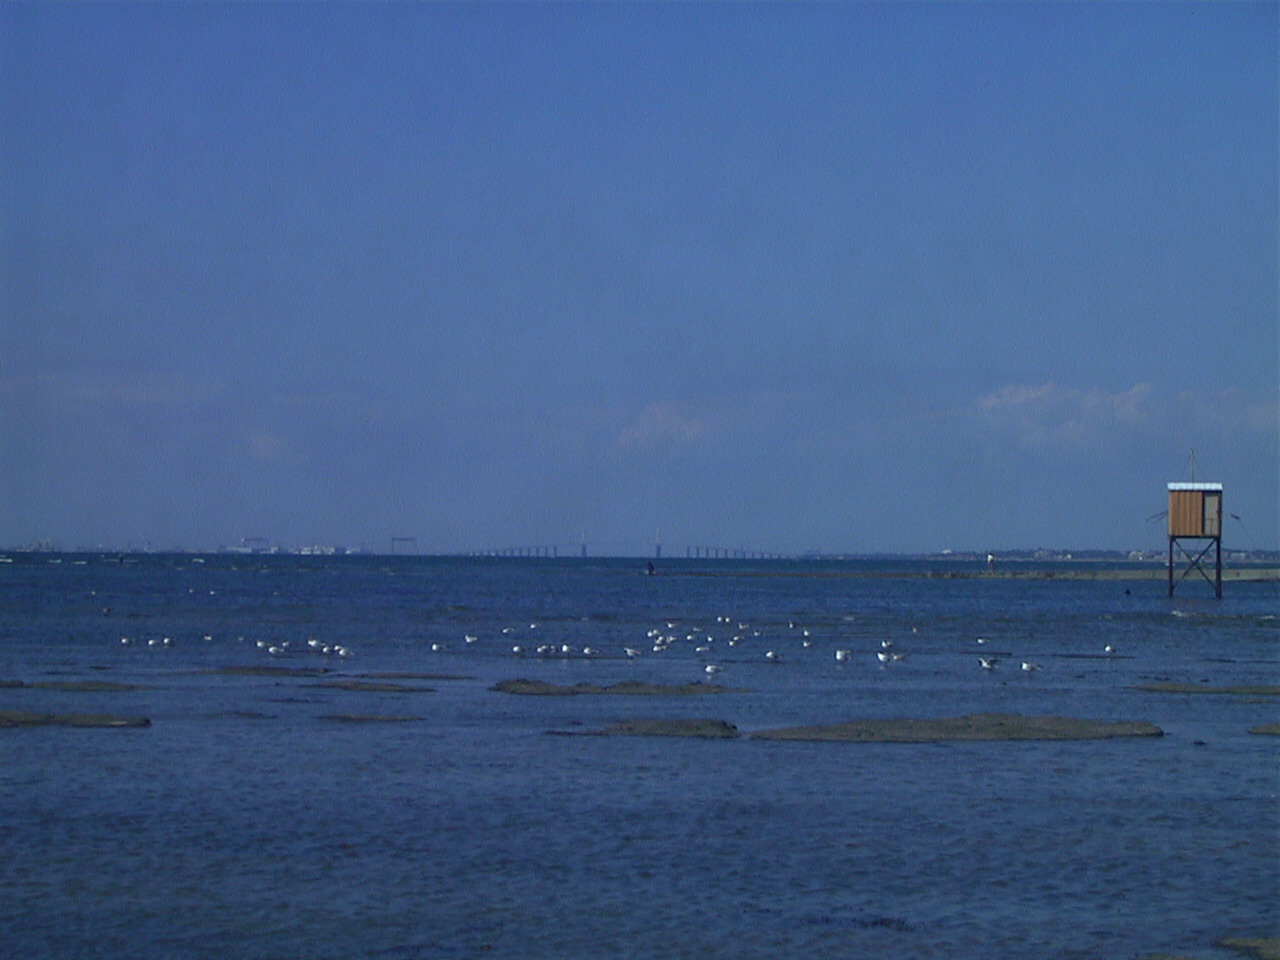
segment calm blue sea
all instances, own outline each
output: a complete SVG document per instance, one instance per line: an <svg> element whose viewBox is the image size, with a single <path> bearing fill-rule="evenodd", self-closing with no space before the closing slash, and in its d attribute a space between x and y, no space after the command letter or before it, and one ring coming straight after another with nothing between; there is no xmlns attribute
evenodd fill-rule
<svg viewBox="0 0 1280 960"><path fill-rule="evenodd" d="M1249 734L1249 727L1280 720L1277 697L1140 692L1133 684L1170 680L1207 686L1280 683L1280 597L1274 584L1228 584L1223 601L1189 581L1171 602L1161 581L1030 581L839 575L889 573L890 565L667 561L650 577L642 561L17 554L0 565L0 681L107 680L139 687L115 693L0 687L0 709L148 715L148 729L0 728L0 957L162 960L189 958L520 958L631 958L721 960L796 958L1133 958L1162 951L1215 960L1219 937L1273 935L1280 929L1280 773L1276 738ZM994 711L1157 722L1166 737L1089 742L898 745L553 736L638 717L714 717L749 730L871 717L945 716ZM519 697L490 690L499 679L683 682L704 679L708 662L724 667L716 682L749 690L705 698ZM344 679L398 672L451 676L398 682L431 690L395 693L327 688L311 677L230 675L220 668L264 664L325 667ZM414 718L403 722L340 722L342 714ZM907 657L881 666L882 640ZM1003 658L995 671L982 670L978 655Z"/></svg>

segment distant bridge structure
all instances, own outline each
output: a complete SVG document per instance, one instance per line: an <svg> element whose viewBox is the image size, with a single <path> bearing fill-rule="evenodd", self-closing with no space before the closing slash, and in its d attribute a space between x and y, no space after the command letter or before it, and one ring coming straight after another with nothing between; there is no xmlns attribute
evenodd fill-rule
<svg viewBox="0 0 1280 960"><path fill-rule="evenodd" d="M542 545L507 547L476 551L469 556L482 557L558 557L558 545Z"/></svg>
<svg viewBox="0 0 1280 960"><path fill-rule="evenodd" d="M685 558L690 559L780 559L782 555L774 553L743 548L735 548L711 546L688 545L685 549Z"/></svg>

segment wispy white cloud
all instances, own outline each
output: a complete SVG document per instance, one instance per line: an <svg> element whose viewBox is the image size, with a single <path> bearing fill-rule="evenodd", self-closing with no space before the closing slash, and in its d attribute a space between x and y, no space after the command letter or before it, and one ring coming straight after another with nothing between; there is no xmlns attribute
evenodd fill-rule
<svg viewBox="0 0 1280 960"><path fill-rule="evenodd" d="M1267 395L1250 394L1236 389L1228 389L1211 393L1196 391L1183 391L1172 401L1172 409L1179 420L1197 431L1226 436L1237 436L1243 434L1275 436L1280 429L1280 387Z"/></svg>
<svg viewBox="0 0 1280 960"><path fill-rule="evenodd" d="M184 407L207 403L223 397L226 393L225 385L218 381L175 374L140 375L131 372L128 376L113 377L97 373L90 375L55 372L44 372L0 378L0 396L37 401L43 406L54 409L89 410L106 408Z"/></svg>
<svg viewBox="0 0 1280 960"><path fill-rule="evenodd" d="M978 399L975 406L978 416L987 427L1010 435L1019 443L1028 447L1085 448L1114 437L1118 433L1137 428L1153 417L1153 387L1148 383L1139 383L1127 390L1115 392L1069 387L1050 382L1038 385L1009 384Z"/></svg>
<svg viewBox="0 0 1280 960"><path fill-rule="evenodd" d="M262 463L289 463L293 458L292 444L278 433L262 428L258 428L249 432L244 441L253 460Z"/></svg>
<svg viewBox="0 0 1280 960"><path fill-rule="evenodd" d="M620 430L615 439L616 449L629 452L673 445L684 445L695 442L709 431L711 423L706 415L683 409L675 403L664 402L648 404Z"/></svg>
<svg viewBox="0 0 1280 960"><path fill-rule="evenodd" d="M978 399L970 410L985 432L1002 435L1027 448L1085 449L1117 443L1138 435L1183 440L1196 437L1274 436L1280 427L1280 405L1275 392L1263 396L1236 390L1212 392L1191 390L1168 396L1144 381L1122 391L1076 388L1051 382L1039 385L1009 384Z"/></svg>

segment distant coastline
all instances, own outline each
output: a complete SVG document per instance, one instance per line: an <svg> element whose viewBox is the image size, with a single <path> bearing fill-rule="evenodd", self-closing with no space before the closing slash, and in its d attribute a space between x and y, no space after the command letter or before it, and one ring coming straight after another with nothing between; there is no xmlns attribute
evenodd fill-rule
<svg viewBox="0 0 1280 960"><path fill-rule="evenodd" d="M702 576L820 577L839 578L997 580L1136 581L1164 581L1168 575L1167 567L1091 568L1086 566L1062 567L1039 566L1034 568L985 570L885 568L877 569L748 570L738 567L721 571L703 567L675 572L679 575ZM1224 565L1222 575L1223 582L1280 582L1280 567L1228 567Z"/></svg>
<svg viewBox="0 0 1280 960"><path fill-rule="evenodd" d="M249 553L239 550L62 550L43 547L0 548L0 564L37 562L42 556L52 563L134 563L165 558L200 564L208 562L344 561L439 562L463 561L567 564L650 565L648 572L659 575L694 577L763 577L970 580L1161 581L1169 576L1164 557L1126 555L1118 551L1054 553L1045 550L998 556L989 565L984 557L966 554L859 554L750 557L649 558L642 556L516 556L485 554L393 554L353 550L329 552L277 549ZM1223 582L1280 582L1280 551L1235 551L1223 560L1222 575Z"/></svg>

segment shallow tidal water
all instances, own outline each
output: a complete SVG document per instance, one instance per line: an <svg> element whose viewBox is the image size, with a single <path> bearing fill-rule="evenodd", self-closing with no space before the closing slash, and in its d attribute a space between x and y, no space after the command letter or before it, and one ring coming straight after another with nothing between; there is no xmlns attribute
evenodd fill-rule
<svg viewBox="0 0 1280 960"><path fill-rule="evenodd" d="M1170 601L1160 581L981 580L883 576L876 566L668 561L650 578L639 561L23 554L0 566L0 682L0 709L147 715L143 729L0 728L0 955L29 958L656 958L1132 958L1163 952L1219 960L1218 938L1275 935L1280 926L1280 778L1276 738L1247 732L1280 719L1277 696L1137 691L1135 684L1172 681L1206 687L1280 684L1280 597L1275 584L1229 583L1222 602L1189 583ZM750 731L869 717L944 717L982 711L1156 722L1166 736L1095 741L859 744L575 736L627 718L709 716ZM705 663L723 667L714 682L742 691L695 697L521 697L491 691L497 680L684 683L705 678ZM406 692L329 688L324 680L392 672L451 677L396 679ZM327 668L325 677L224 673L225 667ZM32 685L90 679L135 687L92 693ZM881 666L881 641L907 657ZM650 631L679 638L655 653ZM1003 661L985 672L979 654Z"/></svg>

